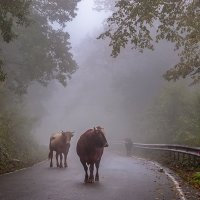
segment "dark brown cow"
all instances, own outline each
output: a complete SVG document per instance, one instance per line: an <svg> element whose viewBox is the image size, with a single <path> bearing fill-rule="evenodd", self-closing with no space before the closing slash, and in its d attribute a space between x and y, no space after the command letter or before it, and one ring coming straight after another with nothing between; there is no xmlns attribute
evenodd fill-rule
<svg viewBox="0 0 200 200"><path fill-rule="evenodd" d="M85 172L85 178L84 182L87 183L93 183L94 181L94 177L93 173L94 169L94 165L96 166L96 170L95 181L99 181L99 176L98 171L101 158L103 153L104 147L108 147L108 144L102 129L101 127L97 127L97 128L87 130L86 132L81 135L77 143L77 148L76 148L78 156L80 157L80 160L84 168ZM90 175L88 178L88 166L90 171Z"/></svg>
<svg viewBox="0 0 200 200"><path fill-rule="evenodd" d="M50 138L49 149L50 150L49 155L49 159L51 159L50 163L50 167L53 167L52 158L53 160L53 151L56 151L56 155L57 167L63 168L62 161L63 155L61 154L64 154L64 166L67 167L67 155L70 147L70 143L71 139L73 136L73 132L67 131L68 132L64 132L62 131L61 133L57 133L53 134ZM60 155L60 165L58 161L58 156Z"/></svg>

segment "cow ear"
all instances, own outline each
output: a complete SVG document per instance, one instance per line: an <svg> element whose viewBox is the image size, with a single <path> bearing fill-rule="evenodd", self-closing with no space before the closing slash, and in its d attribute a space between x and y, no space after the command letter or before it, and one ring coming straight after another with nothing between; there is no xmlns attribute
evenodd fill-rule
<svg viewBox="0 0 200 200"><path fill-rule="evenodd" d="M61 132L64 137L65 133L65 132L63 131Z"/></svg>

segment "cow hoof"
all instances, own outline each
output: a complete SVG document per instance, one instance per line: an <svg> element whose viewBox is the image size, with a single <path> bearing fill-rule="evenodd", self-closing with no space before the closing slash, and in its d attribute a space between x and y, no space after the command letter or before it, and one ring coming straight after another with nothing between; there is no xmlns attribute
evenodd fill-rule
<svg viewBox="0 0 200 200"><path fill-rule="evenodd" d="M88 176L85 176L84 183L88 183Z"/></svg>
<svg viewBox="0 0 200 200"><path fill-rule="evenodd" d="M53 166L53 164L50 164L50 168L54 167Z"/></svg>
<svg viewBox="0 0 200 200"><path fill-rule="evenodd" d="M94 183L94 179L90 179L89 178L88 183Z"/></svg>
<svg viewBox="0 0 200 200"><path fill-rule="evenodd" d="M85 179L84 182L85 183L87 184L88 182L89 184L89 180L87 179Z"/></svg>
<svg viewBox="0 0 200 200"><path fill-rule="evenodd" d="M95 181L99 182L97 181L99 181L99 177L95 177Z"/></svg>
<svg viewBox="0 0 200 200"><path fill-rule="evenodd" d="M67 164L64 165L66 169L68 166Z"/></svg>
<svg viewBox="0 0 200 200"><path fill-rule="evenodd" d="M62 164L61 166L60 164L60 168L63 168Z"/></svg>

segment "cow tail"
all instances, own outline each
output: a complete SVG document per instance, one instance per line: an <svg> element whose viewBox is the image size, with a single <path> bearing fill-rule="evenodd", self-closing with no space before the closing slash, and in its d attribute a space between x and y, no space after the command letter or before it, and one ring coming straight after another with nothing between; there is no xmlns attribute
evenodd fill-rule
<svg viewBox="0 0 200 200"><path fill-rule="evenodd" d="M52 155L51 146L51 139L50 137L49 147L50 153L49 151L48 158L49 159L51 159Z"/></svg>

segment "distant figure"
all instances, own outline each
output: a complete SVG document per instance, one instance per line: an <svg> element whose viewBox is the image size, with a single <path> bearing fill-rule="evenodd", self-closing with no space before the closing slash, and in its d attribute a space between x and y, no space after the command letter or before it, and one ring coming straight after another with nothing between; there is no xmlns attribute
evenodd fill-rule
<svg viewBox="0 0 200 200"><path fill-rule="evenodd" d="M127 156L130 156L132 152L133 143L131 139L130 138L126 138L125 140L125 144Z"/></svg>
<svg viewBox="0 0 200 200"><path fill-rule="evenodd" d="M64 154L64 166L67 167L67 155L70 147L70 143L71 139L73 136L73 132L67 131L68 132L64 132L62 131L61 133L57 133L53 134L50 138L49 149L50 150L48 158L51 159L50 163L50 167L53 167L52 158L53 160L53 151L56 151L56 157L57 167L58 167L62 168L63 166L62 162L63 156L62 154ZM60 162L59 164L58 157L59 155L60 157Z"/></svg>
<svg viewBox="0 0 200 200"><path fill-rule="evenodd" d="M87 130L86 132L81 135L77 143L77 148L76 146L77 153L84 168L85 172L85 177L84 182L87 183L93 183L94 181L94 177L93 173L94 169L94 165L96 166L96 170L95 181L99 181L99 174L98 172L99 166L104 149L104 147L108 147L108 144L102 128L100 126L96 127L97 128ZM90 174L88 177L88 168L89 167Z"/></svg>

